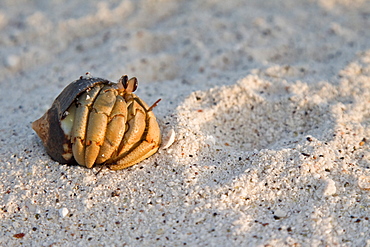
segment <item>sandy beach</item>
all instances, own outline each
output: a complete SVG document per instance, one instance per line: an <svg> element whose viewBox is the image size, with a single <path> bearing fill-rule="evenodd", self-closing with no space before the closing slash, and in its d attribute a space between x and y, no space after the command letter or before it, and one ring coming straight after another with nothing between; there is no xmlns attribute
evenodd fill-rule
<svg viewBox="0 0 370 247"><path fill-rule="evenodd" d="M158 0L61 1L55 0L23 1L2 0L0 4L0 171L0 246L370 246L370 0L294 0L238 1L206 0L202 1ZM94 76L116 81L125 74L139 78L139 86L136 94L150 105L158 99L162 99L154 111L165 139L171 131L176 136L173 144L136 165L119 171L63 165L52 160L47 154L39 138L31 127L31 123L43 115L63 88L87 72Z"/></svg>

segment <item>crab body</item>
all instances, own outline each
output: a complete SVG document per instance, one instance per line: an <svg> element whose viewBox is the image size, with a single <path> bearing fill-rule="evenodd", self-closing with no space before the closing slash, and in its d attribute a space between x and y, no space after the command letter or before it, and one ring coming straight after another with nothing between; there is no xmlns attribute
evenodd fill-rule
<svg viewBox="0 0 370 247"><path fill-rule="evenodd" d="M159 127L155 116L152 110L158 101L150 107L142 100L133 93L138 85L135 77L128 80L128 76L122 76L117 84L101 78L83 77L67 86L55 100L51 108L39 119L31 125L41 139L49 155L55 160L61 163L73 164L75 163L90 168L95 164L107 164L113 170L122 169L133 165L152 155L158 150L161 140Z"/></svg>

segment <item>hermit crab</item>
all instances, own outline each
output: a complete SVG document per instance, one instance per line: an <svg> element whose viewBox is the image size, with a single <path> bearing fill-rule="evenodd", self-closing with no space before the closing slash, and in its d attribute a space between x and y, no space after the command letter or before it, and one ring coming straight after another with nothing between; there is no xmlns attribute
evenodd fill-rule
<svg viewBox="0 0 370 247"><path fill-rule="evenodd" d="M66 164L77 164L90 168L95 164L105 164L114 170L122 169L133 165L149 157L158 150L161 140L160 129L153 111L159 100L150 107L142 100L133 93L137 89L138 83L135 77L128 79L127 75L122 76L117 83L101 78L92 77L87 72L87 76L81 77L67 86L55 100L50 109L39 119L32 123L32 127L41 139L49 155L58 162Z"/></svg>

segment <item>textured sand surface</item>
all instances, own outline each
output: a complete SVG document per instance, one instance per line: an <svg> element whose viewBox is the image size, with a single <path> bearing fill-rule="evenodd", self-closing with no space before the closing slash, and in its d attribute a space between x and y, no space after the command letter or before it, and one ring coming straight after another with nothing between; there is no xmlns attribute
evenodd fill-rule
<svg viewBox="0 0 370 247"><path fill-rule="evenodd" d="M298 1L294 0L240 1L205 0L201 1L113 1L19 1L3 0L0 4L0 87L0 246L179 246L356 246L370 246L370 30L370 2L363 0ZM57 164L46 154L41 142L31 128L31 123L45 112L64 87L88 71L93 75L115 81L124 73L139 79L138 95L149 104L163 98L154 111L165 134L173 129L177 138L172 145L133 167L119 171L92 169Z"/></svg>

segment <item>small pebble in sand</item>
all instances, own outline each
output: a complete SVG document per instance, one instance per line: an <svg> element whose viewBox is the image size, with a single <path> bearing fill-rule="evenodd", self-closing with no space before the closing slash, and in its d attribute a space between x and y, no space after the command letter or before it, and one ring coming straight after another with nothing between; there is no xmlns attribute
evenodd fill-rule
<svg viewBox="0 0 370 247"><path fill-rule="evenodd" d="M360 176L358 182L359 187L364 190L370 190L370 176Z"/></svg>
<svg viewBox="0 0 370 247"><path fill-rule="evenodd" d="M64 218L68 213L70 211L66 208L61 208L60 210L59 208L59 213L60 217Z"/></svg>
<svg viewBox="0 0 370 247"><path fill-rule="evenodd" d="M324 182L326 182L326 185L324 189L323 194L325 196L330 196L335 194L336 192L336 188L335 183L332 179L328 179Z"/></svg>
<svg viewBox="0 0 370 247"><path fill-rule="evenodd" d="M215 145L216 144L216 140L214 136L210 135L207 135L205 141L205 143L211 146Z"/></svg>
<svg viewBox="0 0 370 247"><path fill-rule="evenodd" d="M276 209L274 213L274 216L278 218L285 218L287 216L287 212L283 211L285 210L280 209Z"/></svg>
<svg viewBox="0 0 370 247"><path fill-rule="evenodd" d="M11 68L15 68L16 67L20 64L20 58L16 55L11 55L7 56L4 62L5 67Z"/></svg>

